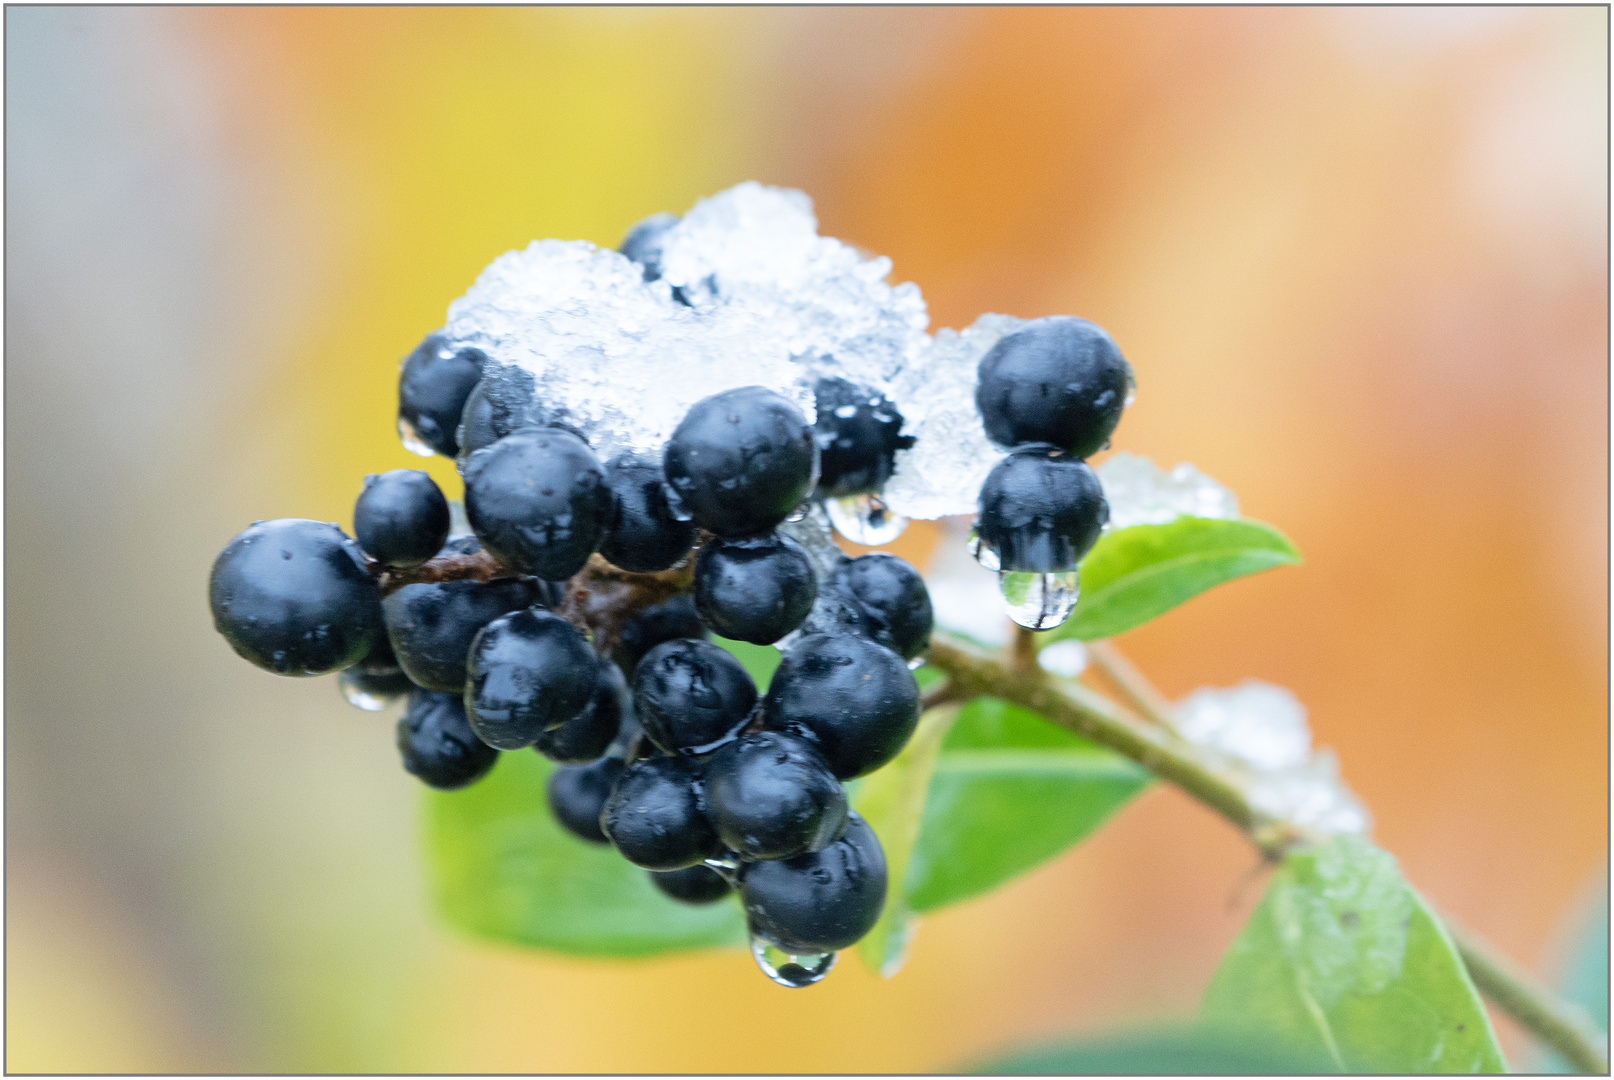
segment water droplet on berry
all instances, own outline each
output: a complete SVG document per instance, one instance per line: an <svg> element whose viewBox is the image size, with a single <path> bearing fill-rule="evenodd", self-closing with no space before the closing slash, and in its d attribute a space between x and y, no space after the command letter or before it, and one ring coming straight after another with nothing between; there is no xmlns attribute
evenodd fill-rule
<svg viewBox="0 0 1614 1080"><path fill-rule="evenodd" d="M982 540L979 536L976 528L972 526L967 542L968 549L971 555L982 568L991 572L998 572L1000 568L1000 558L996 549Z"/></svg>
<svg viewBox="0 0 1614 1080"><path fill-rule="evenodd" d="M751 940L752 954L762 972L779 985L791 988L801 988L822 980L834 966L838 955L834 952L820 953L791 953L763 937L753 934Z"/></svg>
<svg viewBox="0 0 1614 1080"><path fill-rule="evenodd" d="M343 696L348 704L364 711L377 712L384 710L388 703L388 699L373 694L366 690L350 672L344 671L339 674L337 682Z"/></svg>
<svg viewBox="0 0 1614 1080"><path fill-rule="evenodd" d="M907 527L909 519L892 513L883 501L873 493L826 500L825 507L830 521L837 532L851 542L864 546L880 546L895 540Z"/></svg>
<svg viewBox="0 0 1614 1080"><path fill-rule="evenodd" d="M1130 407L1136 399L1137 395L1137 385L1134 373L1128 364L1127 368L1126 385L1126 393L1122 407Z"/></svg>
<svg viewBox="0 0 1614 1080"><path fill-rule="evenodd" d="M1008 614L1018 625L1034 630L1048 630L1066 621L1077 602L1079 594L1079 575L1076 570L1050 573L1000 572L999 587Z"/></svg>
<svg viewBox="0 0 1614 1080"><path fill-rule="evenodd" d="M907 661L907 666L910 671L916 671L926 663L926 658L923 656L917 656Z"/></svg>
<svg viewBox="0 0 1614 1080"><path fill-rule="evenodd" d="M449 539L451 539L472 534L473 530L470 525L462 501L452 500L448 503L450 515Z"/></svg>
<svg viewBox="0 0 1614 1080"><path fill-rule="evenodd" d="M805 502L796 507L784 520L788 523L796 523L805 519L808 513L809 503Z"/></svg>
<svg viewBox="0 0 1614 1080"><path fill-rule="evenodd" d="M400 439L404 448L414 454L424 457L431 457L435 455L435 450L421 439L411 424L404 418L400 416L398 420L398 430Z"/></svg>

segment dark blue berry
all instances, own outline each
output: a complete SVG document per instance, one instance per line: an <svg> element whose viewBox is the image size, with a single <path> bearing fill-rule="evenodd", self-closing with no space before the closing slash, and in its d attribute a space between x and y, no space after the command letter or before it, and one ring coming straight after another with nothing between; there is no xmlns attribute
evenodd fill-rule
<svg viewBox="0 0 1614 1080"><path fill-rule="evenodd" d="M818 587L811 561L799 544L775 531L760 537L733 539L714 538L702 547L696 562L694 593L696 607L703 620L722 636L761 645L774 643L797 627L812 608Z"/></svg>
<svg viewBox="0 0 1614 1080"><path fill-rule="evenodd" d="M551 581L565 580L581 570L604 536L612 502L603 469L585 442L571 433L550 427L520 431L471 456L465 467L465 507L470 524L486 549L503 565Z"/></svg>
<svg viewBox="0 0 1614 1080"><path fill-rule="evenodd" d="M785 519L811 490L816 472L817 450L811 429L798 409L785 398L767 388L752 386L721 392L695 404L675 430L665 449L664 475L698 525L719 536L734 537L766 533Z"/></svg>
<svg viewBox="0 0 1614 1080"><path fill-rule="evenodd" d="M867 638L818 634L802 638L785 656L773 676L763 709L767 728L788 732L813 744L838 779L850 779L878 769L898 754L917 725L919 692L912 674L897 653Z"/></svg>
<svg viewBox="0 0 1614 1080"><path fill-rule="evenodd" d="M292 676L320 675L361 663L383 632L379 591L367 571L363 552L336 525L304 519L281 519L255 523L232 539L212 566L208 595L216 629L242 658L276 674Z"/></svg>
<svg viewBox="0 0 1614 1080"><path fill-rule="evenodd" d="M1090 467L1075 457L1029 446L1006 456L989 474L980 491L977 530L981 543L997 552L1002 571L1043 573L1071 571L1098 540L1109 515L1101 484Z"/></svg>
<svg viewBox="0 0 1614 1080"><path fill-rule="evenodd" d="M646 869L668 871L695 865L723 851L700 803L700 765L692 759L681 757L653 757L633 763L622 772L603 808L600 819L604 832L625 858Z"/></svg>
<svg viewBox="0 0 1614 1080"><path fill-rule="evenodd" d="M580 435L574 428L560 421L560 417L537 399L535 379L530 372L516 365L488 364L483 376L466 400L458 431L460 471L472 454L519 430L533 427L556 426Z"/></svg>
<svg viewBox="0 0 1614 1080"><path fill-rule="evenodd" d="M854 597L866 615L874 638L891 647L907 660L925 650L933 624L933 610L923 578L908 562L890 554L881 552L861 556L839 564L833 578L836 584Z"/></svg>
<svg viewBox="0 0 1614 1080"><path fill-rule="evenodd" d="M534 744L534 750L552 761L571 764L590 762L600 757L617 737L622 721L627 690L620 670L612 662L600 660L594 692L589 704L577 715L557 727L541 732Z"/></svg>
<svg viewBox="0 0 1614 1080"><path fill-rule="evenodd" d="M676 900L690 904L706 904L722 899L732 891L732 887L722 874L702 863L682 869L670 871L647 871L651 881L664 894Z"/></svg>
<svg viewBox="0 0 1614 1080"><path fill-rule="evenodd" d="M624 770L623 760L615 757L603 757L586 764L564 765L555 769L550 775L547 786L548 805L557 822L579 839L596 844L606 844L610 842L601 825L602 811L617 780Z"/></svg>
<svg viewBox="0 0 1614 1080"><path fill-rule="evenodd" d="M432 558L447 540L450 524L450 514L447 501L435 482L425 471L400 469L365 476L363 491L356 502L354 512L355 538L366 553L385 566L401 568L414 567Z"/></svg>
<svg viewBox="0 0 1614 1080"><path fill-rule="evenodd" d="M722 842L730 849L752 859L780 859L823 848L843 834L847 818L847 800L842 787L813 747L803 741L777 732L761 732L743 737L719 749L706 764L705 779L706 809Z"/></svg>
<svg viewBox="0 0 1614 1080"><path fill-rule="evenodd" d="M405 585L388 595L382 602L389 637L401 668L419 687L456 694L464 689L470 645L477 632L496 617L531 606L541 599L537 581L511 578L484 582L469 580ZM468 555L482 550L476 538L468 536L451 540L441 553Z"/></svg>
<svg viewBox="0 0 1614 1080"><path fill-rule="evenodd" d="M643 267L643 279L648 282L659 279L661 275L661 256L665 233L680 222L676 215L663 212L647 217L632 227L626 235L618 249L620 253Z"/></svg>
<svg viewBox="0 0 1614 1080"><path fill-rule="evenodd" d="M896 450L912 447L915 437L900 435L904 417L885 396L840 378L823 378L815 386L815 437L820 453L819 493L834 498L877 491L891 477Z"/></svg>
<svg viewBox="0 0 1614 1080"><path fill-rule="evenodd" d="M1103 448L1118 423L1130 391L1131 369L1108 334L1096 325L1072 316L1052 316L1034 320L998 341L979 363L976 401L988 437L1007 448L1033 443L1047 443L1083 459Z"/></svg>
<svg viewBox="0 0 1614 1080"><path fill-rule="evenodd" d="M635 715L649 740L665 753L705 754L735 736L748 719L757 699L756 687L742 665L729 652L706 641L681 639L662 643L645 656L636 670L633 688Z"/></svg>
<svg viewBox="0 0 1614 1080"><path fill-rule="evenodd" d="M885 900L888 879L885 858L878 837L862 818L854 813L850 817L844 836L822 850L782 860L754 862L745 867L741 881L742 900L753 932L794 953L829 952L845 948L859 941L877 922Z"/></svg>
<svg viewBox="0 0 1614 1080"><path fill-rule="evenodd" d="M633 618L621 629L613 657L630 680L640 660L652 649L664 642L680 638L704 639L706 631L695 607L693 595L681 594L662 603L646 608Z"/></svg>
<svg viewBox="0 0 1614 1080"><path fill-rule="evenodd" d="M464 692L468 717L473 729L484 742L499 749L512 750L532 745L544 731L561 725L585 710L595 693L598 661L588 643L567 620L551 613L530 608L499 617L479 631L472 643Z"/></svg>
<svg viewBox="0 0 1614 1080"><path fill-rule="evenodd" d="M680 520L674 513L664 475L659 465L630 455L621 455L605 466L613 501L607 531L599 550L608 561L622 569L637 572L653 572L670 568L687 554L695 539L696 527L692 520Z"/></svg>
<svg viewBox="0 0 1614 1080"><path fill-rule="evenodd" d="M449 349L443 334L431 334L403 361L399 382L399 416L421 441L440 454L452 457L458 453L456 433L467 398L481 376L486 356L475 348Z"/></svg>
<svg viewBox="0 0 1614 1080"><path fill-rule="evenodd" d="M434 788L452 790L466 786L484 776L493 766L499 752L478 739L470 727L459 695L417 689L411 693L406 711L397 726L397 743L406 770Z"/></svg>

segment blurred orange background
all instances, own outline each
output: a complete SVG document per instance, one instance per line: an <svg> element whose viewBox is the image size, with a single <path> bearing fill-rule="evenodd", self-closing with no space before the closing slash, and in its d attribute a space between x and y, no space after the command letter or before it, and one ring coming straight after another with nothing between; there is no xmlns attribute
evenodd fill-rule
<svg viewBox="0 0 1614 1080"><path fill-rule="evenodd" d="M614 243L634 220L751 178L812 193L825 233L888 256L929 298L933 327L966 325L982 312L1079 314L1109 328L1137 370L1141 392L1115 443L1166 465L1190 460L1295 539L1307 562L1215 591L1119 641L1170 695L1256 676L1293 689L1376 819L1375 835L1429 898L1536 970L1608 848L1607 10L1602 8L588 9L7 8L6 782L7 1066L10 1071L929 1071L956 1069L1026 1042L1188 1013L1259 893L1252 851L1231 828L1172 790L1153 789L1082 847L988 897L928 919L900 976L881 981L851 961L811 991L783 992L734 952L618 964L535 954L459 939L431 919L415 842L420 789L396 764L390 720L349 710L327 681L276 680L239 661L212 631L202 596L207 567L228 538L256 517L347 521L364 473L417 465L393 433L395 366L493 256L540 236ZM938 532L918 525L898 550L920 559ZM459 480L440 458L429 467L453 498Z"/></svg>

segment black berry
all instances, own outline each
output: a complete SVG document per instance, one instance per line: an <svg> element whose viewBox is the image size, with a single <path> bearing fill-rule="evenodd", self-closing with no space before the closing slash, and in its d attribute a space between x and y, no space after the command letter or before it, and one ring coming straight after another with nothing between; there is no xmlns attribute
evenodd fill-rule
<svg viewBox="0 0 1614 1080"><path fill-rule="evenodd" d="M1044 442L1083 459L1103 448L1118 423L1130 391L1131 369L1108 334L1092 323L1070 316L1051 316L1035 320L998 341L979 363L976 401L988 436L999 445L1010 447Z"/></svg>
<svg viewBox="0 0 1614 1080"><path fill-rule="evenodd" d="M241 657L276 674L292 676L320 675L362 662L383 632L378 588L366 570L363 552L336 525L304 519L280 519L255 523L232 539L215 561L210 575L209 596L215 627Z"/></svg>
<svg viewBox="0 0 1614 1080"><path fill-rule="evenodd" d="M529 608L499 617L480 630L472 642L465 691L467 714L473 729L483 741L499 749L512 750L533 744L541 733L574 718L588 706L596 689L597 660L589 645L567 620L551 613Z"/></svg>
<svg viewBox="0 0 1614 1080"><path fill-rule="evenodd" d="M671 599L643 610L622 628L612 657L630 678L643 656L664 642L680 638L704 639L706 631L695 607L693 595L681 594Z"/></svg>
<svg viewBox="0 0 1614 1080"><path fill-rule="evenodd" d="M720 873L706 865L698 864L683 869L671 871L647 871L651 881L662 892L673 899L690 904L706 904L722 899L732 891L730 884Z"/></svg>
<svg viewBox="0 0 1614 1080"><path fill-rule="evenodd" d="M784 520L811 489L816 471L817 448L804 417L790 401L767 388L752 386L726 391L701 400L690 409L665 447L664 475L699 526L720 536L745 536L768 532Z"/></svg>
<svg viewBox="0 0 1614 1080"><path fill-rule="evenodd" d="M882 395L841 378L823 378L815 386L815 440L819 448L821 465L817 491L827 496L840 497L876 491L891 477L896 450L912 447L915 437L900 435L903 417L893 404Z"/></svg>
<svg viewBox="0 0 1614 1080"><path fill-rule="evenodd" d="M912 674L897 653L867 638L818 634L802 638L785 656L775 672L763 707L767 728L787 732L812 742L838 779L850 779L878 769L898 754L917 725L919 692Z"/></svg>
<svg viewBox="0 0 1614 1080"><path fill-rule="evenodd" d="M742 900L753 932L794 953L829 952L849 947L863 937L877 922L885 900L888 879L884 854L877 836L860 816L851 813L844 836L822 850L782 860L755 862L745 867L741 881Z"/></svg>
<svg viewBox="0 0 1614 1080"><path fill-rule="evenodd" d="M581 438L555 428L537 428L514 433L471 457L465 465L465 507L470 524L486 549L506 567L552 581L564 580L581 570L604 536L612 502L603 469Z"/></svg>
<svg viewBox="0 0 1614 1080"><path fill-rule="evenodd" d="M614 663L600 660L594 690L589 704L577 715L554 728L541 732L534 744L534 750L553 761L572 764L592 761L600 757L617 737L621 724L627 690L621 673Z"/></svg>
<svg viewBox="0 0 1614 1080"><path fill-rule="evenodd" d="M519 430L541 426L559 426L579 434L567 425L558 423L558 417L537 400L534 375L515 365L489 364L465 403L458 432L460 470L472 454Z"/></svg>
<svg viewBox="0 0 1614 1080"><path fill-rule="evenodd" d="M747 721L757 700L756 687L742 665L727 651L707 641L680 639L660 644L642 659L636 670L633 688L635 715L649 740L666 753L706 754L734 736Z"/></svg>
<svg viewBox="0 0 1614 1080"><path fill-rule="evenodd" d="M383 565L401 568L417 566L433 557L448 539L450 514L447 501L435 482L425 471L400 469L365 476L363 491L356 502L354 512L355 538L364 551Z"/></svg>
<svg viewBox="0 0 1614 1080"><path fill-rule="evenodd" d="M446 347L443 334L431 334L403 361L399 382L399 425L406 425L420 441L438 453L451 457L457 454L456 430L467 399L480 377L487 357L474 347L455 350Z"/></svg>
<svg viewBox="0 0 1614 1080"><path fill-rule="evenodd" d="M754 859L779 859L821 849L842 835L847 821L847 799L840 784L812 746L794 737L774 732L763 732L743 737L719 749L706 764L705 806L719 837L729 849Z"/></svg>
<svg viewBox="0 0 1614 1080"><path fill-rule="evenodd" d="M925 583L913 566L898 557L882 552L865 555L839 564L833 578L836 584L855 598L867 616L873 636L883 644L888 644L907 660L921 653L928 643L933 624L933 610Z"/></svg>
<svg viewBox="0 0 1614 1080"><path fill-rule="evenodd" d="M596 844L608 844L609 840L601 826L602 811L617 780L624 771L624 764L618 757L604 757L588 764L560 766L551 773L547 787L548 804L557 822L579 839Z"/></svg>
<svg viewBox="0 0 1614 1080"><path fill-rule="evenodd" d="M667 871L691 866L720 853L722 849L701 805L698 762L685 757L654 757L630 764L622 773L605 804L600 819L605 833L625 858L646 869Z"/></svg>
<svg viewBox="0 0 1614 1080"><path fill-rule="evenodd" d="M643 279L648 282L659 279L661 275L661 256L665 233L680 222L676 215L664 212L652 215L639 222L629 230L618 249L621 254L643 266Z"/></svg>
<svg viewBox="0 0 1614 1080"><path fill-rule="evenodd" d="M659 465L628 455L621 455L605 466L612 497L612 506L606 534L599 551L608 561L623 569L635 572L652 572L668 569L687 554L695 539L696 527L692 520L680 520L675 516L663 472Z"/></svg>
<svg viewBox="0 0 1614 1080"><path fill-rule="evenodd" d="M694 602L703 620L722 636L755 644L772 644L797 627L812 608L818 587L810 558L797 542L774 531L763 536L739 539L715 538L703 546L696 561Z"/></svg>
<svg viewBox="0 0 1614 1080"><path fill-rule="evenodd" d="M990 472L980 491L977 530L981 543L996 551L1002 571L1047 573L1073 570L1098 539L1109 516L1101 484L1091 468L1077 458L1029 446L1008 455Z"/></svg>
<svg viewBox="0 0 1614 1080"><path fill-rule="evenodd" d="M466 786L484 776L493 766L499 752L477 738L467 721L464 706L459 695L417 689L411 693L406 711L397 726L397 743L406 770L434 788L452 790Z"/></svg>

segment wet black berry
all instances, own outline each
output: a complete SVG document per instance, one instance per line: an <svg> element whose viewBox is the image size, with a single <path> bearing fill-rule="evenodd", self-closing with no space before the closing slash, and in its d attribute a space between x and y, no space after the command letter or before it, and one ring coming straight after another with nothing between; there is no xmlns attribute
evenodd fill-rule
<svg viewBox="0 0 1614 1080"><path fill-rule="evenodd" d="M989 474L980 491L977 530L981 543L996 551L1002 571L1043 573L1071 571L1098 540L1109 515L1101 484L1090 467L1073 456L1056 454L1044 448L1028 447L1007 455Z"/></svg>
<svg viewBox="0 0 1614 1080"><path fill-rule="evenodd" d="M653 572L670 568L687 554L695 539L696 527L693 521L677 519L668 500L668 488L660 465L623 454L606 465L606 473L613 500L606 535L598 550L608 561L623 569L635 572Z"/></svg>
<svg viewBox="0 0 1614 1080"><path fill-rule="evenodd" d="M581 570L604 536L612 503L603 468L585 443L572 433L548 427L520 431L473 455L465 465L465 506L470 525L488 551L507 567L551 581L564 580Z"/></svg>
<svg viewBox="0 0 1614 1080"><path fill-rule="evenodd" d="M1032 443L1047 443L1083 459L1103 448L1118 423L1130 391L1131 369L1108 334L1096 325L1072 316L1051 316L1030 321L1025 327L1002 338L979 363L976 400L988 437L1006 448Z"/></svg>
<svg viewBox="0 0 1614 1080"><path fill-rule="evenodd" d="M601 826L602 811L615 783L625 769L621 758L603 757L590 763L557 767L550 775L547 786L548 805L558 823L578 838L594 844L608 844L609 840Z"/></svg>
<svg viewBox="0 0 1614 1080"><path fill-rule="evenodd" d="M401 668L417 685L437 691L457 693L464 689L470 645L478 630L499 616L531 606L541 599L538 582L513 578L484 582L469 580L404 585L382 600L388 635ZM474 554L482 549L475 537L458 537L443 548L444 554Z"/></svg>
<svg viewBox="0 0 1614 1080"><path fill-rule="evenodd" d="M479 631L472 643L465 692L468 719L481 740L499 749L512 750L533 744L542 732L565 723L587 708L596 690L597 660L589 645L567 620L551 613L529 608L499 617Z"/></svg>
<svg viewBox="0 0 1614 1080"><path fill-rule="evenodd" d="M432 558L440 549L448 537L450 518L448 503L435 482L425 471L400 469L365 476L363 491L356 502L354 512L355 538L366 553L385 566L404 568L416 566Z"/></svg>
<svg viewBox="0 0 1614 1080"><path fill-rule="evenodd" d="M754 859L778 859L821 849L842 835L847 821L847 799L840 784L812 746L799 739L775 732L763 732L743 737L719 749L707 763L705 773L706 808L720 838L729 849Z"/></svg>
<svg viewBox="0 0 1614 1080"><path fill-rule="evenodd" d="M704 639L706 632L695 607L693 595L681 594L671 599L643 610L622 628L613 657L630 680L641 658L660 643L680 638Z"/></svg>
<svg viewBox="0 0 1614 1080"><path fill-rule="evenodd" d="M537 399L534 378L530 372L515 365L490 364L485 367L483 376L466 400L458 431L460 472L472 454L519 430L532 427L556 426L580 435Z"/></svg>
<svg viewBox="0 0 1614 1080"><path fill-rule="evenodd" d="M915 437L900 434L904 418L893 404L882 395L841 378L823 378L815 386L815 440L821 453L818 492L833 498L876 491L891 477L896 450L912 447Z"/></svg>
<svg viewBox="0 0 1614 1080"><path fill-rule="evenodd" d="M600 757L617 737L622 721L627 690L621 673L614 663L600 660L594 691L589 704L577 715L557 727L541 732L534 744L534 750L553 761L572 764L592 761Z"/></svg>
<svg viewBox="0 0 1614 1080"><path fill-rule="evenodd" d="M876 923L885 902L887 875L884 854L876 834L856 813L851 814L843 837L820 851L782 860L755 862L745 867L741 881L742 899L753 931L793 953L829 952L845 948L860 940Z"/></svg>
<svg viewBox="0 0 1614 1080"><path fill-rule="evenodd" d="M742 665L727 651L706 641L680 639L662 643L645 656L637 667L633 687L635 714L649 740L666 753L706 753L734 736L747 721L758 697L755 685Z"/></svg>
<svg viewBox="0 0 1614 1080"><path fill-rule="evenodd" d="M648 871L650 879L659 890L671 898L690 904L704 904L714 902L728 895L732 890L727 880L715 870L702 863L679 870L669 871Z"/></svg>
<svg viewBox="0 0 1614 1080"><path fill-rule="evenodd" d="M703 546L696 563L694 598L702 619L720 635L757 644L773 644L799 625L812 607L819 588L810 559L798 543L774 531L763 536L739 539L714 538Z"/></svg>
<svg viewBox="0 0 1614 1080"><path fill-rule="evenodd" d="M652 215L639 222L629 230L618 249L621 254L642 265L644 281L658 280L661 275L661 253L665 233L680 222L676 215L664 212Z"/></svg>
<svg viewBox="0 0 1614 1080"><path fill-rule="evenodd" d="M821 635L805 636L786 654L774 674L763 708L768 729L784 731L813 743L837 778L845 780L876 770L898 754L917 725L919 692L912 674L897 653L865 637Z"/></svg>
<svg viewBox="0 0 1614 1080"><path fill-rule="evenodd" d="M358 546L333 524L303 519L281 519L255 523L232 539L213 564L208 589L215 627L241 657L276 674L293 676L320 675L362 662L383 632L378 588L366 570L364 557Z"/></svg>
<svg viewBox="0 0 1614 1080"><path fill-rule="evenodd" d="M403 362L399 382L399 416L420 441L440 454L452 457L459 451L455 433L467 399L481 375L487 357L475 348L450 349L445 347L445 337L439 333L430 334Z"/></svg>
<svg viewBox="0 0 1614 1080"><path fill-rule="evenodd" d="M397 743L406 770L434 788L452 790L466 786L485 775L493 767L499 752L478 739L468 724L463 703L459 695L417 689L410 694L407 709L397 725Z"/></svg>
<svg viewBox="0 0 1614 1080"><path fill-rule="evenodd" d="M933 610L925 583L915 567L895 556L881 552L866 555L840 563L834 575L835 583L854 597L869 619L873 636L883 644L888 644L907 660L916 656L926 647L933 624Z"/></svg>
<svg viewBox="0 0 1614 1080"><path fill-rule="evenodd" d="M625 858L646 869L667 871L693 866L723 850L701 806L699 787L699 764L688 757L655 757L636 762L623 771L605 805L600 818L605 833Z"/></svg>
<svg viewBox="0 0 1614 1080"><path fill-rule="evenodd" d="M812 431L799 411L789 400L766 388L752 386L726 391L704 399L691 408L666 445L664 465L665 476L698 525L720 536L745 536L768 532L785 519L811 489L816 471L817 450Z"/></svg>

